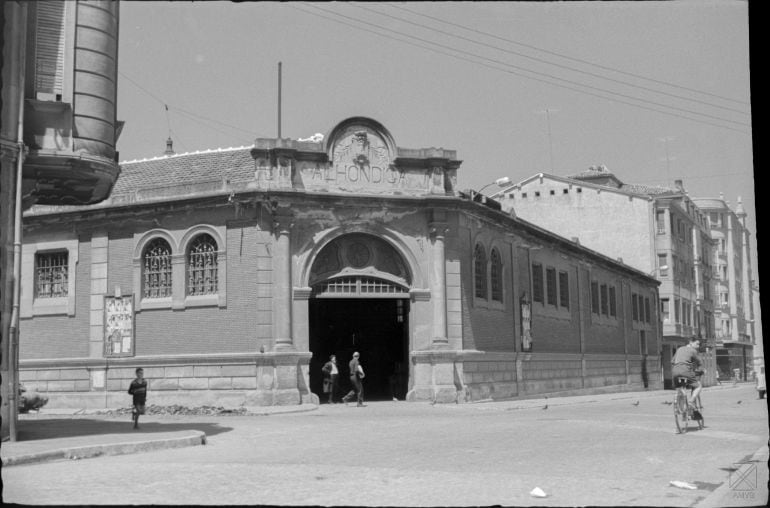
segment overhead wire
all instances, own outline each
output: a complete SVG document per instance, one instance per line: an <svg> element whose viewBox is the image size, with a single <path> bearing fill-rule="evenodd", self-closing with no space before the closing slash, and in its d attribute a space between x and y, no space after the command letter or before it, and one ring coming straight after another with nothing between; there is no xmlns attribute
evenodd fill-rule
<svg viewBox="0 0 770 508"><path fill-rule="evenodd" d="M675 94L632 83L576 68L551 62L547 60L504 48L438 29L426 25L378 11L374 9L355 3L350 3L355 7L405 23L452 37L489 48L563 69L624 85L667 96L737 113L744 115L749 115L750 113L737 109L719 105L689 97Z"/></svg>
<svg viewBox="0 0 770 508"><path fill-rule="evenodd" d="M508 69L504 69L486 64L477 60L467 58L426 46L394 37L388 33L382 33L362 28L356 24L346 22L339 19L303 9L291 4L287 4L288 6L305 13L333 21L367 33L373 34L465 61L532 80L571 90L603 99L624 104L643 109L696 122L742 133L749 135L748 131L710 122L705 120L691 117L638 104L600 95L566 85L522 74ZM560 78L478 55L462 50L393 30L389 31L393 33L397 33L404 36L474 57L508 67L511 67L535 74L538 74L561 81L638 101L652 104L661 107L679 110L691 114L712 118L720 121L737 124L746 127L751 127L747 124L671 106L641 99ZM333 15L371 26L377 29L379 26L360 19L332 12L312 4L303 4Z"/></svg>
<svg viewBox="0 0 770 508"><path fill-rule="evenodd" d="M249 131L214 119L203 116L169 104L163 99L143 86L135 80L121 71L119 71L119 74L138 88L164 106L165 110L169 133L170 137L172 132L169 117L169 111L178 113L199 124L228 136L231 134L215 127L204 122L204 121L218 124L240 132L251 134ZM174 131L174 137L184 148L184 143L178 140L178 136ZM245 145L249 144L249 141L242 143Z"/></svg>
<svg viewBox="0 0 770 508"><path fill-rule="evenodd" d="M713 97L743 105L751 106L745 101L739 100L681 85L664 81L633 73L560 53L517 41L479 30L460 24L452 22L412 10L401 5L390 2L386 3L393 7L407 12L452 26L490 37L502 41L531 49L555 56L591 66L663 85L672 87Z"/></svg>

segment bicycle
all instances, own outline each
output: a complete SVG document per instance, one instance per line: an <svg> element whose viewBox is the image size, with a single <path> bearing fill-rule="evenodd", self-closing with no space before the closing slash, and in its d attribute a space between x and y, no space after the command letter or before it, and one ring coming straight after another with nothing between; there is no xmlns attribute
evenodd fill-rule
<svg viewBox="0 0 770 508"><path fill-rule="evenodd" d="M692 420L696 422L700 431L704 428L704 420L702 412L702 406L699 394L692 404L688 400L687 388L690 388L691 394L694 389L689 379L684 377L675 377L676 392L673 406L677 433L683 434L687 432L688 428L688 420Z"/></svg>

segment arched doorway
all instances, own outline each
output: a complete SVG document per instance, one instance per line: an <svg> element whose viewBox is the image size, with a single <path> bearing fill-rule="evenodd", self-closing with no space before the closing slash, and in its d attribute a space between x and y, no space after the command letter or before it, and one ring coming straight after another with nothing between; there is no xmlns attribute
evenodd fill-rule
<svg viewBox="0 0 770 508"><path fill-rule="evenodd" d="M332 354L336 355L340 373L337 400L350 389L348 363L356 350L361 354L360 362L365 370L364 391L366 400L404 399L408 388L409 328L409 286L411 278L403 259L390 244L372 235L354 233L337 238L322 249L312 265L310 281L312 291L309 303L309 348L313 354L310 364L310 388L323 402L329 398L322 391L323 376L321 369Z"/></svg>

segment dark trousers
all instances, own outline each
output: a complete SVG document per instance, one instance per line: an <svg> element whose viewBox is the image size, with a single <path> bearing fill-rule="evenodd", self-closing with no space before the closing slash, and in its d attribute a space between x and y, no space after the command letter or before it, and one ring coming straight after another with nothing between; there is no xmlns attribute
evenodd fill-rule
<svg viewBox="0 0 770 508"><path fill-rule="evenodd" d="M331 403L333 402L334 396L337 391L337 379L338 375L336 374L332 374L329 376L330 384L330 390L328 394L328 402Z"/></svg>
<svg viewBox="0 0 770 508"><path fill-rule="evenodd" d="M357 404L363 404L363 387L361 382L357 375L349 376L353 388L348 394L343 397L343 401L349 401L355 395L357 395Z"/></svg>

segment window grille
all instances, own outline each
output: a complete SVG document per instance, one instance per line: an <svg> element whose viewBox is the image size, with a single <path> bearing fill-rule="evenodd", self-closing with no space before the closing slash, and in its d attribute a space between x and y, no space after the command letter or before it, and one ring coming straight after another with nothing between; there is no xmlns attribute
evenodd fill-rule
<svg viewBox="0 0 770 508"><path fill-rule="evenodd" d="M546 268L546 282L547 304L556 306L557 304L556 273L554 268Z"/></svg>
<svg viewBox="0 0 770 508"><path fill-rule="evenodd" d="M533 288L533 301L543 303L544 299L543 288L543 270L542 265L538 264L532 264Z"/></svg>
<svg viewBox="0 0 770 508"><path fill-rule="evenodd" d="M171 296L172 288L172 275L171 252L169 244L163 238L156 238L150 242L144 250L143 261L144 276L143 293L143 298L161 298Z"/></svg>
<svg viewBox="0 0 770 508"><path fill-rule="evenodd" d="M55 298L68 296L68 251L62 252L40 253L36 254L35 279L35 298Z"/></svg>
<svg viewBox="0 0 770 508"><path fill-rule="evenodd" d="M318 284L313 289L316 296L323 295L327 297L345 297L367 295L408 295L408 290L405 288L385 280L367 277L341 277Z"/></svg>
<svg viewBox="0 0 770 508"><path fill-rule="evenodd" d="M218 289L218 278L217 245L215 240L208 234L201 234L192 241L188 252L187 269L188 275L187 291L190 296L216 294Z"/></svg>
<svg viewBox="0 0 770 508"><path fill-rule="evenodd" d="M477 244L474 250L474 261L475 277L474 281L475 291L475 297L487 299L487 272L486 267L487 265L486 254L483 247L479 244Z"/></svg>
<svg viewBox="0 0 770 508"><path fill-rule="evenodd" d="M560 306L569 309L569 278L567 272L561 271L559 274L559 288Z"/></svg>
<svg viewBox="0 0 770 508"><path fill-rule="evenodd" d="M503 287L502 260L498 250L494 248L491 253L491 294L492 300L502 302L503 300Z"/></svg>

